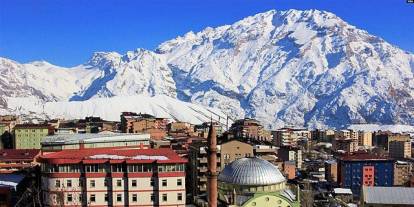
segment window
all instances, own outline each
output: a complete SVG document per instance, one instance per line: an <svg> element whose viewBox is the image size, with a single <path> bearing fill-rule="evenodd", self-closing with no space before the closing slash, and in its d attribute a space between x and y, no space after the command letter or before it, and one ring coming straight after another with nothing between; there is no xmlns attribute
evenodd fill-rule
<svg viewBox="0 0 414 207"><path fill-rule="evenodd" d="M182 201L183 197L182 198L182 193L178 193L177 195L177 199L178 201Z"/></svg>
<svg viewBox="0 0 414 207"><path fill-rule="evenodd" d="M152 192L150 198L152 203L153 202L155 201L155 196Z"/></svg>
<svg viewBox="0 0 414 207"><path fill-rule="evenodd" d="M110 201L109 200L108 194L105 194L104 197L104 201L106 202Z"/></svg>
<svg viewBox="0 0 414 207"><path fill-rule="evenodd" d="M56 180L55 183L55 187L58 188L60 187L60 180Z"/></svg>
<svg viewBox="0 0 414 207"><path fill-rule="evenodd" d="M162 194L162 200L163 202L167 202L167 194Z"/></svg>
<svg viewBox="0 0 414 207"><path fill-rule="evenodd" d="M117 202L122 202L122 194L117 194Z"/></svg>
<svg viewBox="0 0 414 207"><path fill-rule="evenodd" d="M67 187L72 187L72 180L67 180Z"/></svg>
<svg viewBox="0 0 414 207"><path fill-rule="evenodd" d="M122 186L122 180L119 180L118 178L117 182L117 186L120 187Z"/></svg>
<svg viewBox="0 0 414 207"><path fill-rule="evenodd" d="M182 179L177 179L177 186L182 186Z"/></svg>
<svg viewBox="0 0 414 207"><path fill-rule="evenodd" d="M95 194L91 194L90 199L91 204L92 203L96 202L96 199Z"/></svg>
<svg viewBox="0 0 414 207"><path fill-rule="evenodd" d="M165 187L167 186L167 180L165 179L163 180L162 181L162 186Z"/></svg>
<svg viewBox="0 0 414 207"><path fill-rule="evenodd" d="M132 185L131 183L132 187L137 187L137 180L132 180Z"/></svg>
<svg viewBox="0 0 414 207"><path fill-rule="evenodd" d="M90 180L90 187L93 188L95 187L95 180Z"/></svg>
<svg viewBox="0 0 414 207"><path fill-rule="evenodd" d="M154 186L155 182L154 178L153 180L152 178L150 181L150 186Z"/></svg>
<svg viewBox="0 0 414 207"><path fill-rule="evenodd" d="M73 198L72 199L72 194L68 194L67 197L67 202L72 202Z"/></svg>
<svg viewBox="0 0 414 207"><path fill-rule="evenodd" d="M132 198L132 202L137 202L137 194L133 194Z"/></svg>

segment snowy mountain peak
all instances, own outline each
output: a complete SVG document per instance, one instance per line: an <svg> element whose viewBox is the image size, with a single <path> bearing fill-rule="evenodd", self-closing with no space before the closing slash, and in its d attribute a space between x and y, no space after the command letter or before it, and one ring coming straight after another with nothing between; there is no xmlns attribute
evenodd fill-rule
<svg viewBox="0 0 414 207"><path fill-rule="evenodd" d="M353 123L414 124L414 56L363 30L356 28L330 12L315 10L293 10L281 11L272 10L248 17L229 25L214 28L208 27L199 32L189 32L184 35L160 44L155 52L142 49L128 52L122 55L114 52L96 52L86 64L67 69L39 64L21 64L5 59L0 60L0 93L9 97L21 97L34 96L46 101L81 101L101 97L140 95L147 96L161 95L219 109L234 119L246 116L257 118L269 128L290 125L317 127L343 127ZM4 108L7 102L0 100L0 107Z"/></svg>

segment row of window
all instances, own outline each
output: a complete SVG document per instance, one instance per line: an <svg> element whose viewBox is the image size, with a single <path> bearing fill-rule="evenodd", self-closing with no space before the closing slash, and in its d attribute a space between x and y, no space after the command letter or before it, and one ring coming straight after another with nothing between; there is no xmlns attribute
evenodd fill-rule
<svg viewBox="0 0 414 207"><path fill-rule="evenodd" d="M86 172L106 172L104 173L113 172L151 172L155 171L160 172L181 172L185 171L185 164L165 164L161 165L145 164L130 164L126 165L122 164L103 164L81 165L70 164L66 165L53 165L45 163L41 165L42 172L52 173L63 172L73 173Z"/></svg>
<svg viewBox="0 0 414 207"><path fill-rule="evenodd" d="M66 197L66 202L73 202L74 200L74 195L72 194L67 194ZM89 202L91 203L95 203L96 201L96 196L95 194L91 194L89 197ZM123 200L123 194L117 194L116 197L116 202L122 202ZM161 201L163 202L167 202L168 200L168 195L166 194L162 194L161 197ZM132 194L132 202L138 202L138 194ZM183 199L183 193L177 193L177 199L178 201L182 201ZM109 195L107 194L104 195L104 200L105 202L109 202ZM154 202L155 200L155 195L152 193L150 197L151 202ZM83 195L79 194L79 201L82 202L82 196Z"/></svg>
<svg viewBox="0 0 414 207"><path fill-rule="evenodd" d="M91 188L95 188L96 186L96 181L94 180L90 180L89 183L89 187ZM56 180L55 183L55 187L57 188L64 187L61 183L61 180ZM168 185L167 179L162 179L161 182L161 186L163 187L167 187ZM66 179L66 185L65 187L73 187L71 178L70 180L69 178L67 181ZM118 187L122 187L122 183L123 183L122 179L117 179L116 182L116 186ZM136 187L138 186L137 181L138 180L131 180L131 185L132 187ZM183 186L182 179L177 179L177 183L176 181L177 186ZM104 180L104 185L105 187L109 186L109 180L107 179ZM150 186L155 186L155 179L151 179L150 182ZM79 186L82 186L82 180L79 180Z"/></svg>

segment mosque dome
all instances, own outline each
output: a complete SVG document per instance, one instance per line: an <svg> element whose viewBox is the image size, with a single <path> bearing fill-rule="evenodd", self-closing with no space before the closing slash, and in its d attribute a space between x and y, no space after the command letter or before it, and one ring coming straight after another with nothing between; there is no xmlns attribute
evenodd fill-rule
<svg viewBox="0 0 414 207"><path fill-rule="evenodd" d="M280 183L286 181L285 177L282 174L276 166L265 160L259 158L253 157L255 158L244 158L238 159L232 162L225 167L219 175L218 178L219 181L231 184L245 186L257 186L270 185Z"/></svg>

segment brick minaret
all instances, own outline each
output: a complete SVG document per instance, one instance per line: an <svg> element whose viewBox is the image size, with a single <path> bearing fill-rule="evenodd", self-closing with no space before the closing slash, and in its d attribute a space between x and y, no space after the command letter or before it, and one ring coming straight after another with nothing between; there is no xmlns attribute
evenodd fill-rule
<svg viewBox="0 0 414 207"><path fill-rule="evenodd" d="M209 130L208 139L208 170L208 201L208 207L217 207L217 200L218 196L217 189L218 186L217 181L217 169L216 171L217 165L217 140L215 128L212 122L211 122Z"/></svg>

